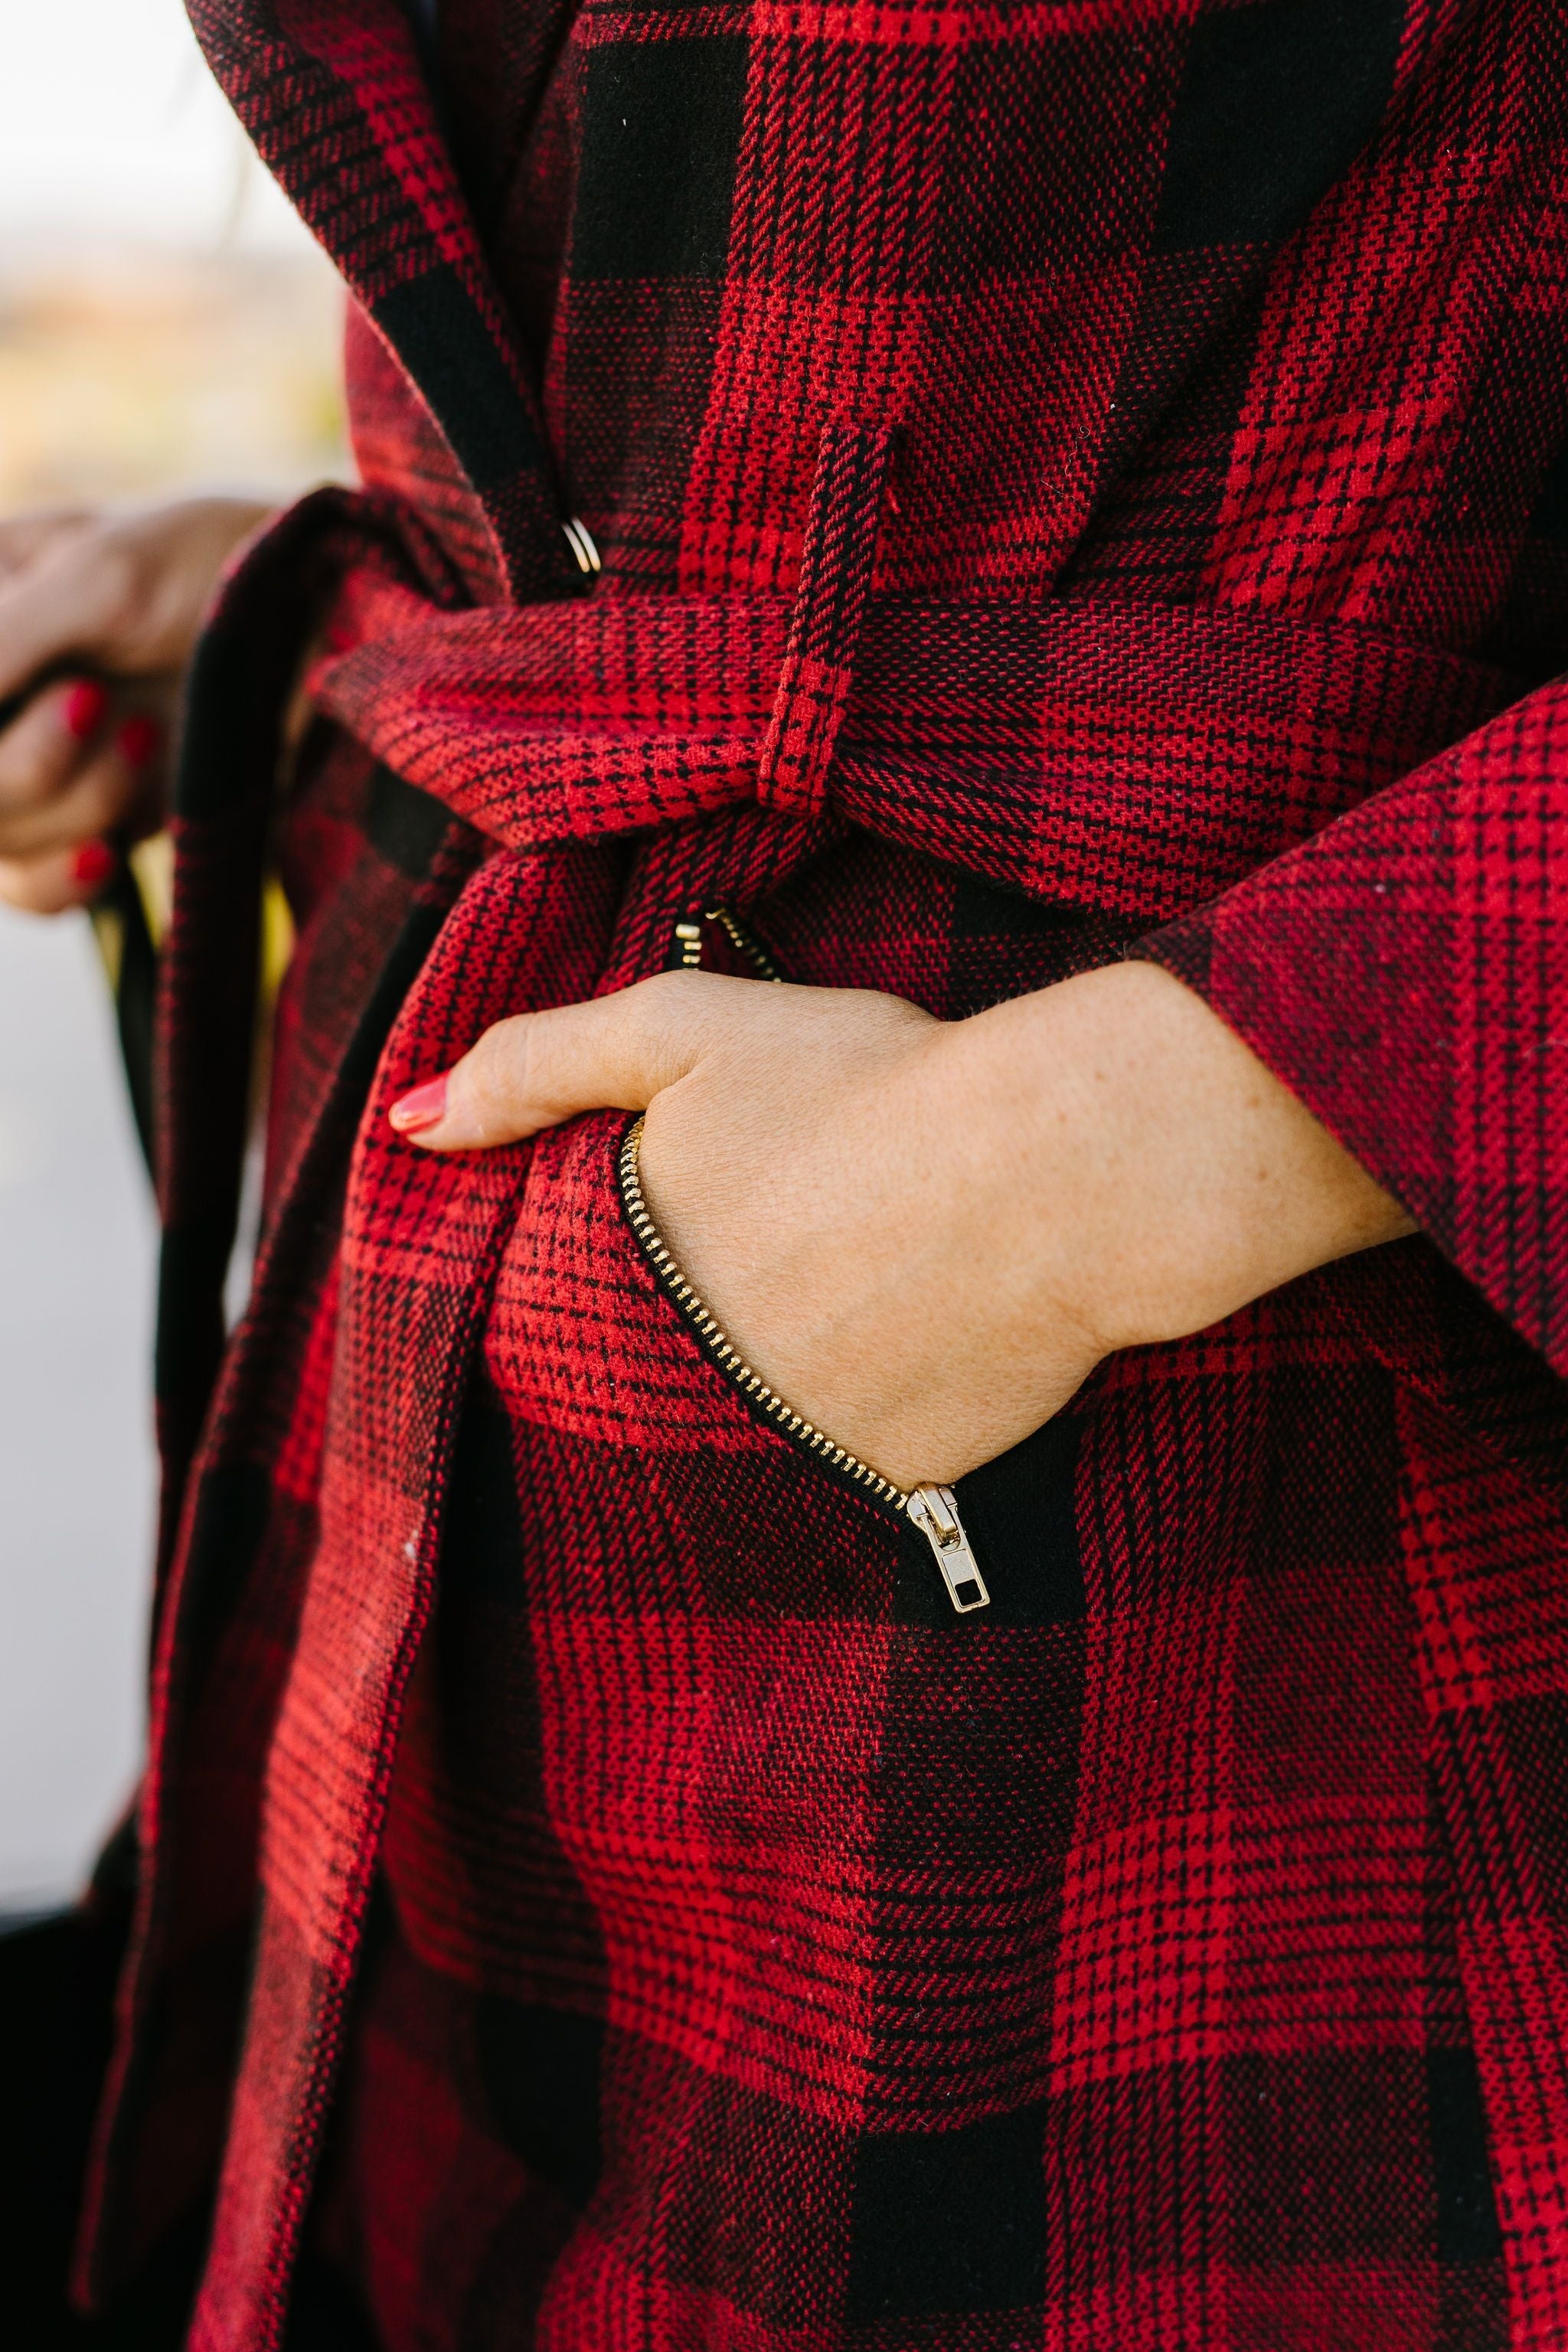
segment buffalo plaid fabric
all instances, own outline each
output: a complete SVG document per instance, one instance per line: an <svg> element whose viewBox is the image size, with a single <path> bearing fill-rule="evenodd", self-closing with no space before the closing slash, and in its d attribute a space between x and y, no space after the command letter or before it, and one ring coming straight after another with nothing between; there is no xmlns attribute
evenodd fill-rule
<svg viewBox="0 0 1568 2352"><path fill-rule="evenodd" d="M192 685L163 1034L164 1562L137 1923L89 2191L81 2287L106 2304L213 2200L195 2352L271 2352L303 2242L315 2283L296 2324L392 2351L1070 2352L1466 2352L1568 2341L1568 359L1563 323L1568 22L1551 0L1149 0L1037 8L443 0L432 83L394 0L195 0L196 26L247 126L348 279L353 420L365 489L308 502L245 556L215 614ZM1112 1360L1058 1422L960 1486L993 1605L955 1617L911 1530L754 1413L658 1285L622 1209L611 1118L469 1162L420 1156L387 1130L385 1105L504 1013L624 985L717 904L741 913L787 977L896 990L949 1018L1127 951L1156 957L1202 992L1415 1213L1426 1236L1321 1272L1189 1341ZM265 1224L251 1305L226 1341L216 1313L243 1131L257 870L270 835L300 927L274 1050ZM319 715L277 800L279 713L306 657Z"/></svg>

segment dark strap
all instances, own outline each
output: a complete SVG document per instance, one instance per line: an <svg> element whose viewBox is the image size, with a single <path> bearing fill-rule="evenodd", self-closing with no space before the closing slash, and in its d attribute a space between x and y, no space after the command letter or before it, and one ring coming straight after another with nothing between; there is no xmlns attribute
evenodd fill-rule
<svg viewBox="0 0 1568 2352"><path fill-rule="evenodd" d="M128 856L120 855L109 880L90 908L91 921L114 1003L119 1045L137 1137L150 1174L154 1167L153 1045L158 959L142 891Z"/></svg>

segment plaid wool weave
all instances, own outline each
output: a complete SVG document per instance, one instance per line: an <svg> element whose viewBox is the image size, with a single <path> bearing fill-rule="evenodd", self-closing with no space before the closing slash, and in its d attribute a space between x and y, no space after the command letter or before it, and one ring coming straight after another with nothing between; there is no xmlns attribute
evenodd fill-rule
<svg viewBox="0 0 1568 2352"><path fill-rule="evenodd" d="M1478 2352L1568 2342L1568 22L1551 0L1069 0L1033 6L443 0L436 93L395 0L193 0L197 31L254 140L345 274L359 493L321 493L247 551L216 611L192 681L163 1033L161 1398L169 1478L138 1921L91 2189L81 2278L104 2301L217 2185L194 2352L272 2352L304 2234L389 2352ZM789 978L894 990L950 1018L1125 952L1154 956L1201 992L1418 1218L1426 1236L1321 1272L1190 1340L1110 1361L1058 1422L961 1486L994 1605L955 1618L906 1528L755 1415L661 1290L622 1212L608 1117L473 1161L421 1156L386 1129L384 1107L504 1013L616 987L670 961L673 927L737 908ZM274 1050L265 1224L250 1307L226 1340L217 1314L243 1138L257 874L270 835L300 924ZM306 657L319 717L275 805L279 714ZM592 583L574 562L568 516L603 553Z"/></svg>

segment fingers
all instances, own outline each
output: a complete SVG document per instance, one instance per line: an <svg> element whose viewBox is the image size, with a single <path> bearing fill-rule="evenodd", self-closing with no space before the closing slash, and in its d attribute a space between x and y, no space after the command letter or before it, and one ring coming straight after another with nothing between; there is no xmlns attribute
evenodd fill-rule
<svg viewBox="0 0 1568 2352"><path fill-rule="evenodd" d="M100 733L110 707L107 690L94 679L64 680L31 698L0 735L0 819L48 800L67 784Z"/></svg>
<svg viewBox="0 0 1568 2352"><path fill-rule="evenodd" d="M79 679L53 686L35 696L0 736L0 859L27 862L73 848L106 833L142 829L153 815L154 786L162 730L147 712L115 716L107 692L96 680Z"/></svg>
<svg viewBox="0 0 1568 2352"><path fill-rule="evenodd" d="M608 997L503 1021L492 1027L452 1069L405 1094L389 1111L390 1123L411 1141L435 1150L485 1149L526 1138L585 1110L610 1108L640 1110L694 1067L720 1035L732 1035L737 1023L758 1016L784 992L761 983L712 973L680 971L658 976Z"/></svg>
<svg viewBox="0 0 1568 2352"><path fill-rule="evenodd" d="M57 851L27 861L0 858L0 902L33 915L50 916L91 904L114 869L115 856L104 842L92 840L75 849Z"/></svg>

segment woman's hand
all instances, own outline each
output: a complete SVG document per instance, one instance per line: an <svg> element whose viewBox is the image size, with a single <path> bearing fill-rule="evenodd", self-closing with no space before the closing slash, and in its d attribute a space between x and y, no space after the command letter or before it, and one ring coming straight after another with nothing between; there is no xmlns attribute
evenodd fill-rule
<svg viewBox="0 0 1568 2352"><path fill-rule="evenodd" d="M1405 1213L1196 996L1156 967L1129 963L1090 973L956 1024L940 1024L902 1001L865 992L804 990L697 972L668 973L603 1000L500 1023L451 1070L395 1105L392 1123L426 1149L489 1149L595 1108L647 1108L641 1171L647 1204L687 1275L738 1348L781 1395L832 1437L900 1484L951 1480L1005 1450L1059 1409L1109 1351L1197 1331L1313 1265L1413 1229Z"/></svg>
<svg viewBox="0 0 1568 2352"><path fill-rule="evenodd" d="M238 541L265 519L267 508L239 499L200 499L118 517L61 511L0 521L0 899L45 914L90 900L113 863L104 836L155 831L164 814L164 751L184 668L218 572Z"/></svg>

